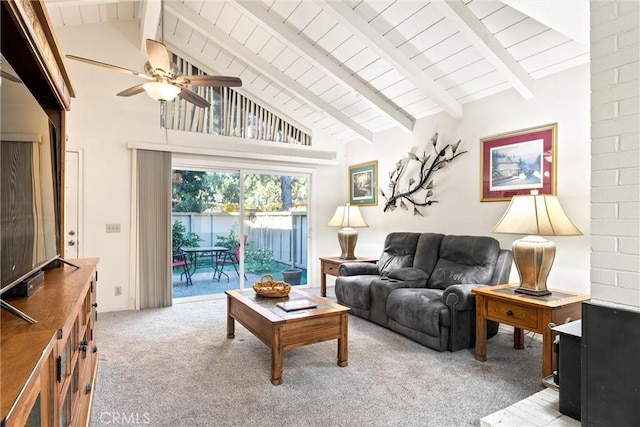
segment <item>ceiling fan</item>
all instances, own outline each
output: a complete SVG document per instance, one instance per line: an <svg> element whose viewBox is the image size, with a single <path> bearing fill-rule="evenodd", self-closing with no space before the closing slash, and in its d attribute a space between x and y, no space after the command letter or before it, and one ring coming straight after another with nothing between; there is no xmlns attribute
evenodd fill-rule
<svg viewBox="0 0 640 427"><path fill-rule="evenodd" d="M200 107L205 108L210 107L210 102L191 90L186 86L236 87L243 85L239 77L202 75L182 75L176 65L171 61L169 52L164 44L151 39L146 40L147 61L144 67L144 72L140 72L90 59L68 54L66 58L141 77L150 81L125 89L116 95L121 96L132 96L146 91L148 95L157 100L164 101L171 101L177 96Z"/></svg>

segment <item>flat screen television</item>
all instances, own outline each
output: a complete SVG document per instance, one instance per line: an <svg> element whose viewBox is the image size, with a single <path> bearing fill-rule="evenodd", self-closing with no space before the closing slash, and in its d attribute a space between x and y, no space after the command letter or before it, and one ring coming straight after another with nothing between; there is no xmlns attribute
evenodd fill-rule
<svg viewBox="0 0 640 427"><path fill-rule="evenodd" d="M0 296L22 281L28 278L58 258L59 219L57 166L54 147L58 145L59 131L51 122L48 115L9 65L5 58L1 57L2 78L0 84L1 149L0 156L0 235L1 281Z"/></svg>

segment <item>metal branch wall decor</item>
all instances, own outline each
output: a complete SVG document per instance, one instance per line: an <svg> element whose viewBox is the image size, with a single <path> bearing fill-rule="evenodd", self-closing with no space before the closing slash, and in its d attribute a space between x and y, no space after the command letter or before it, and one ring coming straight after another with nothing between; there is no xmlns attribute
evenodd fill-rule
<svg viewBox="0 0 640 427"><path fill-rule="evenodd" d="M451 144L447 144L442 148L438 149L438 132L431 137L431 143L434 153L429 154L425 151L420 156L412 151L408 153L408 156L398 161L394 170L389 172L390 182L387 192L380 189L379 194L387 200L383 212L392 211L399 207L404 210L409 210L408 204L413 205L413 215L425 216L418 208L429 206L438 201L432 199L434 186L432 175L437 171L444 168L456 158L468 151L457 151L461 140Z"/></svg>

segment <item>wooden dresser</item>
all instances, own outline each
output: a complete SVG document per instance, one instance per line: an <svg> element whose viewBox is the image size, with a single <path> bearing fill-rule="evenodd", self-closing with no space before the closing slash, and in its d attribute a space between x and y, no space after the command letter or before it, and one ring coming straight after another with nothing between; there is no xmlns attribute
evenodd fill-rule
<svg viewBox="0 0 640 427"><path fill-rule="evenodd" d="M29 297L9 300L12 305L35 319L37 323L31 324L3 309L1 314L0 395L2 426L40 425L45 426L77 426L88 425L91 402L97 370L98 358L95 331L96 312L97 258L71 260L79 269L66 265L47 271L44 286Z"/></svg>
<svg viewBox="0 0 640 427"><path fill-rule="evenodd" d="M87 425L97 367L98 356L94 333L96 310L95 302L98 259L72 260L80 269L65 265L45 272L45 285L29 297L9 300L11 305L36 320L36 324L31 324L5 310L1 310L0 343L0 419L3 426L77 426ZM0 2L1 33L2 43L0 47L4 65L6 61L48 117L49 135L41 142L50 144L55 191L53 203L55 213L57 253L64 254L65 245L64 232L64 159L67 134L66 119L74 92L44 2L32 0L4 0ZM15 129L2 127L2 133L33 133L34 129L17 120ZM22 112L26 105L19 104L15 107Z"/></svg>

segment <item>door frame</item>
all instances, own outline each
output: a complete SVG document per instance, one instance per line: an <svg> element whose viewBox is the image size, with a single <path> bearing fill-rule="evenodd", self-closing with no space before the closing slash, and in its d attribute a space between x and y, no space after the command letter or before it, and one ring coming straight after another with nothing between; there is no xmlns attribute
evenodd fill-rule
<svg viewBox="0 0 640 427"><path fill-rule="evenodd" d="M235 159L200 155L189 155L173 153L172 160L172 169L188 169L208 171L221 171L230 170L239 171L241 180L246 173L279 174L303 174L309 176L308 202L307 215L308 224L307 237L307 287L321 287L319 282L310 279L314 277L320 277L316 267L316 263L311 261L318 259L316 255L316 248L312 245L313 241L315 213L313 212L314 202L317 198L316 171L315 167L260 161L239 161ZM240 203L240 216L244 216L244 206Z"/></svg>
<svg viewBox="0 0 640 427"><path fill-rule="evenodd" d="M66 242L68 238L67 233L67 204L69 177L66 173L66 164L70 159L69 153L73 153L76 154L77 164L76 166L77 176L75 176L76 182L76 199L77 203L76 234L76 243L78 258L82 258L84 255L82 240L84 235L84 226L83 193L84 184L83 181L83 149L67 149L65 152L65 197L64 201L65 207L65 217L63 220L64 227L63 232L63 237L65 253L64 252L63 257L68 257L66 252L67 246Z"/></svg>

